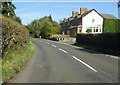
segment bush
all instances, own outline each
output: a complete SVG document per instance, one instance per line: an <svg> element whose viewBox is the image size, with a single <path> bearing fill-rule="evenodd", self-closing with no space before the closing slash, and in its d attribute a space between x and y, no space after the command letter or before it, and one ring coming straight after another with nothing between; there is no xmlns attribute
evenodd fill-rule
<svg viewBox="0 0 120 85"><path fill-rule="evenodd" d="M2 31L3 37L2 35L3 41L3 55L4 57L6 53L8 53L13 49L18 49L14 47L19 46L23 46L28 43L29 43L29 32L24 26L12 19L4 16L0 15L0 20L2 20Z"/></svg>
<svg viewBox="0 0 120 85"><path fill-rule="evenodd" d="M85 44L93 46L97 46L109 48L116 49L120 49L120 33L106 33L102 34L77 34L76 38L76 42L79 43Z"/></svg>
<svg viewBox="0 0 120 85"><path fill-rule="evenodd" d="M104 25L103 32L106 33L113 33L120 32L120 27L119 29L120 25L120 20L118 19L104 19ZM118 25L119 25L119 26L118 27Z"/></svg>
<svg viewBox="0 0 120 85"><path fill-rule="evenodd" d="M86 31L87 33L91 33L92 31L89 27Z"/></svg>
<svg viewBox="0 0 120 85"><path fill-rule="evenodd" d="M10 18L0 15L0 20L2 20L2 31L3 37L2 35L3 41L3 46L2 51L3 49L2 53L3 51L2 60L2 83L6 82L18 72L19 72L22 66L24 66L31 56L34 49L34 47L31 42L30 44L29 35L29 31L22 25L16 21Z"/></svg>
<svg viewBox="0 0 120 85"><path fill-rule="evenodd" d="M38 38L40 36L43 38L47 38L48 36L53 34L57 34L59 30L59 26L57 22L52 20L51 14L50 16L46 16L42 18L34 20L28 25L26 26L30 32L30 35L33 37Z"/></svg>

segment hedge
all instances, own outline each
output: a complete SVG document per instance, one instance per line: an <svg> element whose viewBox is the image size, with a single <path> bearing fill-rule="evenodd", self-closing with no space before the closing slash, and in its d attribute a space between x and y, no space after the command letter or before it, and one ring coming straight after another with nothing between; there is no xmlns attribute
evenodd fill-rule
<svg viewBox="0 0 120 85"><path fill-rule="evenodd" d="M30 41L29 36L29 31L24 27L26 26L24 26L12 19L8 17L6 17L2 15L0 15L0 19L2 22L2 59L0 61L0 66L2 66L2 69L0 67L0 73L2 70L2 74L1 76L0 74L0 79L2 75L2 82L1 80L0 83L5 83L9 81L9 79L10 79L16 75L14 74L16 74L20 71L23 66L25 66L25 65L32 56L31 56L34 50L34 47Z"/></svg>
<svg viewBox="0 0 120 85"><path fill-rule="evenodd" d="M12 19L1 15L0 16L1 17L0 20L2 20L2 35L3 43L2 41L3 45L3 50L2 48L3 52L3 56L1 57L3 57L13 49L16 49L16 46L23 46L28 43L30 42L29 39L29 32L24 26Z"/></svg>
<svg viewBox="0 0 120 85"><path fill-rule="evenodd" d="M118 19L104 19L104 23L103 26L104 24L103 33L113 33L120 32L120 20Z"/></svg>
<svg viewBox="0 0 120 85"><path fill-rule="evenodd" d="M118 33L111 33L97 34L77 34L76 38L76 42L79 43L80 43L93 46L97 46L109 48L114 49L120 49L120 32Z"/></svg>

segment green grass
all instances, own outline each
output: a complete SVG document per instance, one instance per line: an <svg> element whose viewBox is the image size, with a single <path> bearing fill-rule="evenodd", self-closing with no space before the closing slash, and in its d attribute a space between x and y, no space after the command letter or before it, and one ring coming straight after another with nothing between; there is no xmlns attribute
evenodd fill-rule
<svg viewBox="0 0 120 85"><path fill-rule="evenodd" d="M0 85L1 85L2 81L2 60L0 58Z"/></svg>
<svg viewBox="0 0 120 85"><path fill-rule="evenodd" d="M34 49L34 45L33 47L32 43L30 43L26 45L23 47L19 47L21 46L17 47L17 50L13 50L9 53L5 55L4 59L2 61L2 83L5 83L6 82L10 79L16 75L16 73L20 71L21 67L26 66L24 65L28 63L27 62L30 58L32 55Z"/></svg>

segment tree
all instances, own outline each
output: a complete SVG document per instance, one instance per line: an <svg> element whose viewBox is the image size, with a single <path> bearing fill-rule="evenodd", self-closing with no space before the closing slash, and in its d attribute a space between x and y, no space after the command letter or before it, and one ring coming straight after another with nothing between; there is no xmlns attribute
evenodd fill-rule
<svg viewBox="0 0 120 85"><path fill-rule="evenodd" d="M1 2L1 6L0 6L2 10L2 12L1 13L6 16L13 18L17 17L16 16L15 12L14 11L16 8L12 2Z"/></svg>
<svg viewBox="0 0 120 85"><path fill-rule="evenodd" d="M12 2L8 2L9 6L9 16L14 18L15 17L16 17L15 11L14 11L16 8Z"/></svg>
<svg viewBox="0 0 120 85"><path fill-rule="evenodd" d="M12 18L21 24L22 24L20 17L16 16L15 11L14 11L16 8L12 2L0 2L0 11L2 14L2 15Z"/></svg>
<svg viewBox="0 0 120 85"><path fill-rule="evenodd" d="M17 17L16 15L15 20L21 24L22 24L20 17Z"/></svg>
<svg viewBox="0 0 120 85"><path fill-rule="evenodd" d="M0 0L0 13L2 13L2 2Z"/></svg>
<svg viewBox="0 0 120 85"><path fill-rule="evenodd" d="M37 37L41 36L42 38L46 38L51 35L53 34L57 34L59 30L59 24L55 21L52 20L52 16L50 15L48 16L46 16L37 20L33 20L30 24L26 26L28 28L29 32L32 37Z"/></svg>
<svg viewBox="0 0 120 85"><path fill-rule="evenodd" d="M120 6L120 0L118 2L118 9Z"/></svg>
<svg viewBox="0 0 120 85"><path fill-rule="evenodd" d="M48 17L50 20L50 21L54 21L52 19L51 13Z"/></svg>

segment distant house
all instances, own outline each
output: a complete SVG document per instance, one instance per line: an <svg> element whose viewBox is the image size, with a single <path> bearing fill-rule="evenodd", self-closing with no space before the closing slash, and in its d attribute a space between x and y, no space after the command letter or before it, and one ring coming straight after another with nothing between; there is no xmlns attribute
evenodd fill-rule
<svg viewBox="0 0 120 85"><path fill-rule="evenodd" d="M74 11L72 11L72 16L66 19L65 18L61 24L60 23L61 29L61 33L63 34L67 34L71 36L76 36L76 34L81 33L89 33L96 34L103 33L103 22L105 18L108 19L117 19L116 17L110 14L104 14L98 13L95 9L89 10L86 8L80 8L80 12Z"/></svg>

